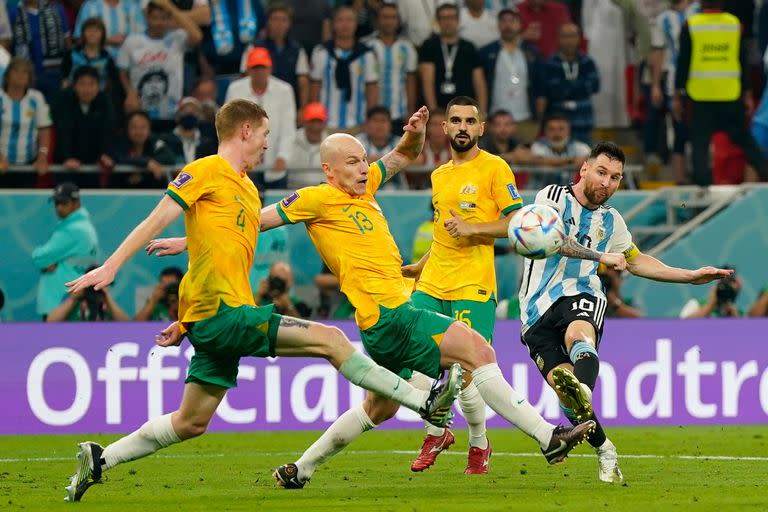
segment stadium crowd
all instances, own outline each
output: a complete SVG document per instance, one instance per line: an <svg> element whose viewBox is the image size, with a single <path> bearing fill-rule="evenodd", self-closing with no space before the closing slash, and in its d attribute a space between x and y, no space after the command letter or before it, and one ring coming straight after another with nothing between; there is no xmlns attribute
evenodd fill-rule
<svg viewBox="0 0 768 512"><path fill-rule="evenodd" d="M728 110L729 115L753 114L754 139L747 130L720 132L715 120L722 105L711 99L686 103L678 95L688 76L675 72L678 59L691 57L690 41L680 48L685 19L720 2L644 0L301 0L25 0L0 4L0 186L49 188L67 180L84 187L162 188L183 164L216 151L216 135L211 121L220 102L246 97L263 105L271 119L270 147L254 177L266 188L294 188L319 181L319 142L329 133L342 130L359 136L372 159L391 150L407 113L426 103L434 121L419 167L428 170L448 160L447 143L439 126L447 100L460 94L477 98L489 120L483 147L520 167L555 166L565 172L547 175L547 181L568 181L591 143L594 129L640 128L646 169L654 170L659 162L671 162L675 182L700 184L737 182L766 176L765 162L757 144L767 147L768 106L755 108L762 80L758 54L768 44L768 10L752 0L723 2L741 23L742 79L741 111ZM429 177L416 169L389 186L395 188L426 188ZM519 172L520 186L539 187L542 180ZM714 173L709 170L710 137L714 134ZM686 139L692 143L693 169L686 163ZM692 114L699 121L691 131L684 120Z"/></svg>

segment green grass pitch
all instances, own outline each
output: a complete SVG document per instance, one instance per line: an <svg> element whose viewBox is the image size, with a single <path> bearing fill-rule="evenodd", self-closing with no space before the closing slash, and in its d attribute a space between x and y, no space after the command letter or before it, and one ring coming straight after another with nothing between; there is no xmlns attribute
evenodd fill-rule
<svg viewBox="0 0 768 512"><path fill-rule="evenodd" d="M548 467L533 441L513 429L489 431L494 450L488 476L463 476L466 459L466 430L456 430L457 444L439 457L436 465L423 473L410 473L409 465L421 443L422 431L373 431L364 435L319 470L303 490L291 491L275 488L271 470L279 464L292 461L319 435L315 432L213 434L167 449L153 456L117 467L106 474L105 483L91 488L80 503L63 503L64 487L75 467L76 442L89 439L105 444L116 436L0 436L0 510L49 511L203 511L244 510L311 511L484 511L492 510L592 512L602 510L637 511L768 511L768 427L733 427L608 428L609 435L618 447L625 483L616 486L597 481L597 462L589 445L579 446L565 464Z"/></svg>

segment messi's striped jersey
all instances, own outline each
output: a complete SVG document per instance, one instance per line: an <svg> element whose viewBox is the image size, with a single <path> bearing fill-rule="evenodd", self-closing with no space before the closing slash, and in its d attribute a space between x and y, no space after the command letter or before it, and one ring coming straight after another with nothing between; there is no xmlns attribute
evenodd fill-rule
<svg viewBox="0 0 768 512"><path fill-rule="evenodd" d="M599 303L605 306L605 297L597 272L598 262L569 258L554 254L548 258L539 260L527 260L524 267L523 277L519 293L522 328L523 333L533 326L558 299L565 296L573 296L584 293L603 299ZM551 185L541 190L536 196L535 203L551 206L559 212L565 225L567 236L576 238L579 243L591 249L602 252L623 252L628 260L638 253L622 216L613 208L603 205L594 210L582 206L574 196L570 186Z"/></svg>

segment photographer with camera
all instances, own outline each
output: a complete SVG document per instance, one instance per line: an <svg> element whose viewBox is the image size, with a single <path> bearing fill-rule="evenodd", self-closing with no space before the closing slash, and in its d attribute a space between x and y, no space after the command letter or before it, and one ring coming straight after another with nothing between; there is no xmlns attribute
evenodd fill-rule
<svg viewBox="0 0 768 512"><path fill-rule="evenodd" d="M692 299L685 304L680 313L680 318L734 317L738 317L742 316L742 312L736 307L735 303L742 286L741 280L734 274L724 278L711 288L708 298L705 300ZM723 266L728 269L733 267Z"/></svg>
<svg viewBox="0 0 768 512"><path fill-rule="evenodd" d="M167 267L161 271L158 282L143 307L132 319L136 321L150 321L167 320L174 321L178 320L178 295L179 285L183 276L183 271L177 267Z"/></svg>
<svg viewBox="0 0 768 512"><path fill-rule="evenodd" d="M311 309L304 303L295 298L291 297L289 293L293 284L293 272L289 264L284 262L275 262L270 267L268 276L260 282L255 298L256 303L260 306L273 303L275 305L274 309L277 314L286 315L302 318L308 318L311 313Z"/></svg>
<svg viewBox="0 0 768 512"><path fill-rule="evenodd" d="M122 322L130 320L128 316L109 293L108 286L97 291L93 287L89 287L80 292L69 294L60 304L50 311L45 320L47 322L74 321L86 321L90 322L101 321L118 321ZM98 267L92 266L85 271L88 272Z"/></svg>

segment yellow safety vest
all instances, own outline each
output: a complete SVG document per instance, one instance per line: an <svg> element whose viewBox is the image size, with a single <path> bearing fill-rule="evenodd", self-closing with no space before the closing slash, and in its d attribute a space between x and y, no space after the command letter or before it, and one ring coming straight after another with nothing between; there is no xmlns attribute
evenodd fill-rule
<svg viewBox="0 0 768 512"><path fill-rule="evenodd" d="M689 97L696 101L736 101L741 95L741 65L739 60L741 31L740 21L734 16L727 13L698 13L689 18L688 23L691 39L691 60L686 90Z"/></svg>

